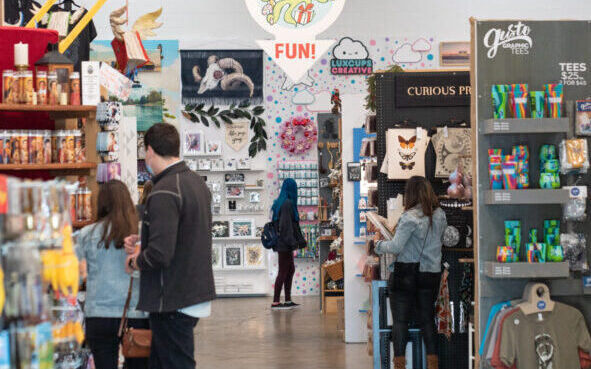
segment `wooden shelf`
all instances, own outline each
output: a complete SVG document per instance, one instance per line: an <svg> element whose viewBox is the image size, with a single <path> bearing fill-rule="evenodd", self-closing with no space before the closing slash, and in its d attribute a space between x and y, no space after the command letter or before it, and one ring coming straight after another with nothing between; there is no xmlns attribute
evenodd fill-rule
<svg viewBox="0 0 591 369"><path fill-rule="evenodd" d="M14 104L0 104L0 111L11 112L40 112L49 113L52 118L83 117L96 113L96 106L74 105L36 105Z"/></svg>
<svg viewBox="0 0 591 369"><path fill-rule="evenodd" d="M50 170L54 171L77 170L86 170L95 169L98 165L95 163L88 162L84 163L62 163L40 164L0 164L0 171L9 171L32 170Z"/></svg>
<svg viewBox="0 0 591 369"><path fill-rule="evenodd" d="M72 221L72 227L75 229L79 229L91 224L92 224L96 221L92 220L88 220L86 221Z"/></svg>
<svg viewBox="0 0 591 369"><path fill-rule="evenodd" d="M333 241L337 239L339 237L335 236L319 236L318 238L317 236L317 241Z"/></svg>
<svg viewBox="0 0 591 369"><path fill-rule="evenodd" d="M324 292L327 293L344 293L344 290L340 289L332 289L328 290L330 289L325 289Z"/></svg>

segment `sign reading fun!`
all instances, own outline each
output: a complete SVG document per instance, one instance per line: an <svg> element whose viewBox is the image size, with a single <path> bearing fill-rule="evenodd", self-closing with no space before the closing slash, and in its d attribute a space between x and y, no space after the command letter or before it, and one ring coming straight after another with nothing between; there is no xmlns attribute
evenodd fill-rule
<svg viewBox="0 0 591 369"><path fill-rule="evenodd" d="M344 6L345 0L245 0L246 5L253 19L264 29L275 36L275 40L256 40L260 47L282 68L292 81L297 83L326 51L332 46L334 40L316 40L316 36L324 31L338 18Z"/></svg>
<svg viewBox="0 0 591 369"><path fill-rule="evenodd" d="M336 75L367 75L373 73L373 60L369 58L369 53L365 45L361 41L355 40L349 37L345 37L340 40L333 50L333 58L331 61L331 74Z"/></svg>

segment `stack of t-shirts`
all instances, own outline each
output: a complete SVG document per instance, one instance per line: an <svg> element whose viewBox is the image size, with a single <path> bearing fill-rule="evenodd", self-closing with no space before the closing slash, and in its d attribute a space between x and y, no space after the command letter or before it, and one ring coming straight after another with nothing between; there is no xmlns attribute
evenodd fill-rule
<svg viewBox="0 0 591 369"><path fill-rule="evenodd" d="M584 319L580 311L568 305L556 302L552 311L525 315L519 307L513 305L509 302L502 302L491 309L484 335L480 347L480 355L485 368L503 369L507 368L526 369L588 368L591 363L591 339Z"/></svg>

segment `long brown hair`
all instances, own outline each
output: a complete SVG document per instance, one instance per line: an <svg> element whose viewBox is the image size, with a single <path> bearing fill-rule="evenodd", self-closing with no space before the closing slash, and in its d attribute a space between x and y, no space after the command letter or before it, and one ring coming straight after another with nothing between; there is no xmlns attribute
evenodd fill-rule
<svg viewBox="0 0 591 369"><path fill-rule="evenodd" d="M413 176L405 183L404 206L405 211L415 207L420 206L424 215L429 217L431 223L434 211L439 207L439 201L434 191L430 182L426 178L419 176Z"/></svg>
<svg viewBox="0 0 591 369"><path fill-rule="evenodd" d="M124 183L118 180L112 180L100 186L98 197L98 222L103 224L103 232L101 240L107 250L110 244L114 242L115 248L119 249L123 247L124 240L127 236L137 233L138 227L138 218L136 210L127 187Z"/></svg>

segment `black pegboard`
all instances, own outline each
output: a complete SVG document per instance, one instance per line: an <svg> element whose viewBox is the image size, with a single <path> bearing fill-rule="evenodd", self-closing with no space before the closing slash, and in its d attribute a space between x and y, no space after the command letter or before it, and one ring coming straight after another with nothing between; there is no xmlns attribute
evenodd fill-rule
<svg viewBox="0 0 591 369"><path fill-rule="evenodd" d="M388 129L396 127L405 128L415 128L419 126L429 131L430 135L434 133L433 129L443 124L464 121L470 126L470 107L465 105L437 106L405 107L396 108L396 91L397 73L377 74L376 83L377 152L378 158L378 168L381 168L386 152L386 133ZM439 344L440 368L445 369L461 369L468 368L468 334L454 334L450 341L440 335ZM450 299L454 302L457 312L459 313L459 289L461 282L463 269L457 259L474 256L469 249L464 252L448 252L444 250L442 259L450 264L449 286L450 290ZM387 216L386 201L404 192L405 181L392 181L387 179L387 175L380 173L378 177L378 202L380 215ZM435 155L432 145L429 145L425 156L426 176L433 185L435 192L439 195L445 194L448 186L443 180L434 178L435 164ZM470 84L468 72L412 72L418 86L424 78L452 75L457 78L464 79L466 86ZM459 209L444 209L451 223L458 224L466 223L472 226L472 217L470 212L463 211ZM465 245L465 235L463 235L463 241ZM458 320L459 314L455 314Z"/></svg>
<svg viewBox="0 0 591 369"><path fill-rule="evenodd" d="M470 106L429 106L396 108L396 79L399 73L385 73L376 75L376 94L377 142L378 168L381 168L386 152L386 131L391 128L406 121L409 128L415 128L418 124L429 131L447 122L451 123L465 121L469 128L470 117ZM380 215L386 216L386 201L390 198L404 192L404 181L390 181L385 174L379 173L378 178L378 202ZM435 154L431 144L426 153L425 163L426 167L426 177L431 180L437 194L444 194L447 188L442 179L434 179L435 161ZM465 79L467 85L470 85L468 72L412 72L419 84L422 78L435 76L452 75Z"/></svg>

